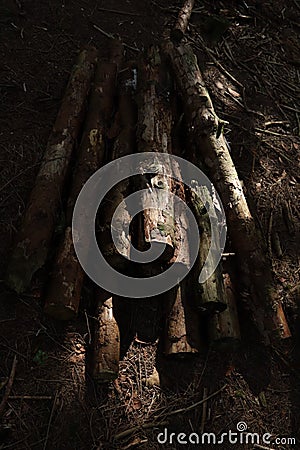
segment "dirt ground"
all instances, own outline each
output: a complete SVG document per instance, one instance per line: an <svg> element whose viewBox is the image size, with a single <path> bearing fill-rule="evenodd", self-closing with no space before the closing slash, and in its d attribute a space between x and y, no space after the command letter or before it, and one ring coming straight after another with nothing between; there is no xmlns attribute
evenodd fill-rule
<svg viewBox="0 0 300 450"><path fill-rule="evenodd" d="M300 294L299 244L300 229L299 189L300 123L299 85L300 77L299 29L300 4L297 0L265 2L251 0L235 1L198 1L189 28L188 38L197 54L208 88L219 116L228 121L226 136L252 212L269 245L275 280L293 337L280 345L266 348L258 344L242 301L239 310L242 333L242 344L239 350L227 353L211 349L198 358L187 362L165 360L158 344L144 345L135 341L128 347L130 330L123 340L119 379L105 387L95 387L86 372L88 330L84 304L77 320L66 325L58 324L43 315L41 297L37 288L19 297L7 290L1 280L0 325L0 395L2 397L15 355L17 363L13 387L4 412L0 429L0 449L80 449L181 448L179 443L158 444L157 436L167 425L169 432L200 433L203 405L186 409L203 398L204 392L211 394L226 386L208 402L205 431L219 434L235 429L238 422L245 421L250 432L272 434L272 449L300 448L300 323L299 316ZM105 53L107 38L94 25L109 33L118 34L124 43L139 50L126 49L128 58L136 58L148 45L160 42L165 22L174 23L180 2L116 0L92 2L88 0L66 1L3 0L0 6L1 71L0 88L0 205L1 211L0 278L3 278L10 248L19 225L76 55L85 44L93 44ZM160 386L144 383L156 367L160 376ZM295 437L297 445L274 444L275 437ZM217 448L253 449L254 445L222 443ZM144 327L143 320L138 315L139 327ZM117 436L125 430L130 430L126 436ZM191 444L184 448L198 448Z"/></svg>

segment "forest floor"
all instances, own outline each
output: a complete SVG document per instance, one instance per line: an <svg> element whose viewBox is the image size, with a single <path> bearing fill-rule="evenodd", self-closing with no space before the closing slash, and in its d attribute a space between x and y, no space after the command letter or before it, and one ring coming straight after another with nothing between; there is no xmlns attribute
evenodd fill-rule
<svg viewBox="0 0 300 450"><path fill-rule="evenodd" d="M249 432L272 434L272 449L300 448L300 275L299 254L300 220L299 197L300 117L300 52L299 35L300 2L293 0L255 1L205 1L197 2L190 23L188 38L196 53L218 115L228 121L226 136L251 209L269 245L275 281L293 337L280 345L267 348L258 343L247 320L247 312L240 306L242 344L239 350L225 353L211 349L200 357L187 362L166 360L156 342L147 346L136 340L123 339L120 374L117 380L106 387L95 387L86 372L87 317L83 307L77 321L63 325L58 324L43 315L41 298L37 289L20 296L8 291L1 281L0 325L0 395L2 397L15 355L17 364L12 390L4 411L0 428L0 449L82 449L181 448L179 443L158 444L157 436L166 426L170 432L200 433L203 405L188 408L203 398L204 392L211 394L225 388L208 402L204 431L218 434L236 430L237 422L246 422ZM69 2L62 0L42 1L4 0L0 6L0 28L2 72L0 83L0 210L0 280L3 277L13 239L18 228L77 52L88 43L106 52L107 38L92 25L97 26L109 33L118 34L126 44L137 48L139 52L127 49L127 58L134 58L150 45L160 43L166 20L174 23L181 2L147 1L98 1L80 0ZM224 442L217 448L253 449L253 444L232 444ZM298 445L280 444L274 444L275 437L295 437ZM159 373L160 385L147 382L155 367ZM138 313L137 322L143 327L143 320ZM126 436L117 436L125 430L130 430ZM184 448L196 448L191 443Z"/></svg>

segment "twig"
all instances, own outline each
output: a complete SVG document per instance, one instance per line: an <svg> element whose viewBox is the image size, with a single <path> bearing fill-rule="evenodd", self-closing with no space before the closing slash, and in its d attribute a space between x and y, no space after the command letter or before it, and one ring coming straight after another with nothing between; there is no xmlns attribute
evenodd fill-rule
<svg viewBox="0 0 300 450"><path fill-rule="evenodd" d="M105 36L110 39L115 39L115 36L113 34L109 33L108 33L95 24L93 24L93 27L98 31ZM125 47L131 50L139 52L141 50L137 49L139 48L133 47L123 42L124 47Z"/></svg>
<svg viewBox="0 0 300 450"><path fill-rule="evenodd" d="M52 407L48 424L45 440L43 448L43 450L46 450L47 445L49 436L50 429L54 412L56 404L57 395L57 391L56 391Z"/></svg>
<svg viewBox="0 0 300 450"><path fill-rule="evenodd" d="M254 448L264 450L274 450L276 449L272 448L264 446L258 444L254 444Z"/></svg>
<svg viewBox="0 0 300 450"><path fill-rule="evenodd" d="M32 395L34 396L28 395L18 395L14 396L9 396L9 399L13 399L30 400L52 400L53 397L51 396L38 396Z"/></svg>
<svg viewBox="0 0 300 450"><path fill-rule="evenodd" d="M109 9L98 7L97 6L97 10L100 11L111 13L119 14L120 15L137 16L141 17L141 14L137 13L135 13L124 11L116 10L112 9Z"/></svg>
<svg viewBox="0 0 300 450"><path fill-rule="evenodd" d="M85 314L87 326L88 332L89 340L88 342L90 346L91 343L91 334L89 322L88 316L86 311L85 309Z"/></svg>
<svg viewBox="0 0 300 450"><path fill-rule="evenodd" d="M4 395L0 404L0 417L3 415L5 408L7 402L11 391L15 376L17 361L17 359L15 355L14 357L11 370L11 371L6 387Z"/></svg>
<svg viewBox="0 0 300 450"><path fill-rule="evenodd" d="M201 405L205 402L216 396L221 392L228 386L226 385L225 385L217 391L213 393L207 397L193 404L186 408L183 408L175 410L165 414L165 417L169 417L180 413L185 413Z"/></svg>
<svg viewBox="0 0 300 450"><path fill-rule="evenodd" d="M200 433L203 434L204 432L205 425L207 412L207 398L208 390L205 386L203 392L203 397L204 401L202 407L203 405L202 412L201 425L200 429Z"/></svg>
<svg viewBox="0 0 300 450"><path fill-rule="evenodd" d="M161 426L167 425L168 422L166 421L162 421L164 422L153 422L145 424L138 426L133 427L122 432L116 435L115 435L114 439L116 440L120 440L136 432L137 431L152 428L156 427Z"/></svg>

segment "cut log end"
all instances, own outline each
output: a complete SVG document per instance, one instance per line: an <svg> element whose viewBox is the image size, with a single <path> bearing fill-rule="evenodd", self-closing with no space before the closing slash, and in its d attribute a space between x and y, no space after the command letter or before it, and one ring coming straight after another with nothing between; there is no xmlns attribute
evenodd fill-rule
<svg viewBox="0 0 300 450"><path fill-rule="evenodd" d="M113 314L113 302L111 297L104 301L100 300L97 310L96 316L97 318L93 339L93 355L91 371L91 375L94 380L100 383L104 383L109 382L117 378L119 370L120 344L120 337L119 328Z"/></svg>

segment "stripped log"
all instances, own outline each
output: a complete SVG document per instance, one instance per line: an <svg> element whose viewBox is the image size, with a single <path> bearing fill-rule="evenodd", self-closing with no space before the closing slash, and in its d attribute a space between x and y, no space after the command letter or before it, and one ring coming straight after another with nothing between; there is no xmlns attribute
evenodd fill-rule
<svg viewBox="0 0 300 450"><path fill-rule="evenodd" d="M76 255L73 243L71 226L73 210L78 196L84 184L104 161L105 151L104 137L110 122L113 111L117 69L120 63L117 56L114 62L100 61L97 66L93 88L89 100L89 107L79 151L66 211L66 222L67 226L64 237L59 246L46 296L44 312L59 320L70 320L77 314L79 306L82 286L84 279L84 273ZM120 41L114 41L111 52L119 56ZM88 254L89 245L87 241L84 246Z"/></svg>
<svg viewBox="0 0 300 450"><path fill-rule="evenodd" d="M192 271L190 279L191 292L196 292L197 295L195 299L194 306L202 313L210 316L216 313L220 313L226 309L225 293L222 278L222 268L220 263L209 278L203 283L199 284L199 277L204 265L206 272L210 273L213 269L213 260L209 257L207 263L206 262L211 244L217 252L216 242L212 242L211 233L211 228L210 219L215 227L219 227L218 219L213 202L212 198L206 186L199 186L194 183L194 189L191 193L191 206L197 220L199 228L200 241L198 257Z"/></svg>
<svg viewBox="0 0 300 450"><path fill-rule="evenodd" d="M21 228L17 235L15 245L9 262L6 280L8 285L18 292L23 292L28 288L35 272L43 266L46 260L61 200L65 180L68 170L71 157L82 123L85 111L86 101L94 71L97 58L96 48L88 48L80 53L72 73L57 117L45 151L39 172L27 206Z"/></svg>
<svg viewBox="0 0 300 450"><path fill-rule="evenodd" d="M167 293L167 301L168 307L166 329L164 345L164 353L170 357L185 358L199 354L203 349L203 343L201 342L200 325L200 317L192 307L187 289L186 288L185 282L182 282Z"/></svg>
<svg viewBox="0 0 300 450"><path fill-rule="evenodd" d="M183 38L185 33L188 26L189 19L190 19L195 2L194 0L186 0L183 5L180 11L174 28L172 29L171 34L171 39L172 39L174 43L179 43L182 39Z"/></svg>
<svg viewBox="0 0 300 450"><path fill-rule="evenodd" d="M154 152L171 153L171 138L172 116L170 106L167 98L168 84L168 79L164 78L166 71L162 68L159 50L155 47L150 47L145 62L142 68L139 81L140 91L140 100L137 131L138 137L138 150L142 152ZM172 179L167 175L171 173L171 163L163 165L153 157L149 163L149 167L141 167L141 173L147 173L141 182L140 189L145 189L142 201L143 207L142 220L143 234L139 235L138 250L146 250L152 245L162 248L160 261L169 261L174 254L174 235L175 231L173 203L169 195L172 190ZM152 205L146 208L145 205Z"/></svg>
<svg viewBox="0 0 300 450"><path fill-rule="evenodd" d="M116 227L114 237L117 243L117 248L114 244L111 233L111 228L112 218L117 207L130 193L130 183L129 179L124 179L111 189L109 193L105 197L99 218L99 229L97 236L100 249L109 264L117 270L125 268L130 258L130 247L131 239L128 231L128 225L131 221L131 217L127 208L123 208L115 223ZM136 105L133 96L133 86L135 82L136 74L136 69L130 66L121 71L119 77L119 101L118 110L113 127L114 130L120 130L113 144L113 148L109 160L113 161L135 152L136 144L135 137L137 114Z"/></svg>
<svg viewBox="0 0 300 450"><path fill-rule="evenodd" d="M109 382L117 378L119 370L120 346L120 335L118 325L114 317L113 310L113 299L110 297L104 301L100 300L98 304L96 315L96 321L93 338L93 355L91 369L91 375L94 380L100 383L104 383Z"/></svg>
<svg viewBox="0 0 300 450"><path fill-rule="evenodd" d="M232 242L233 248L237 255L242 282L246 290L251 295L251 300L248 304L258 328L266 345L275 337L286 338L290 334L285 332L289 328L282 313L281 318L285 323L284 327L278 325L277 312L280 301L277 296L272 275L271 266L260 231L256 226L247 204L240 180L234 165L225 139L222 133L224 122L217 117L197 63L196 57L189 45L174 46L170 39L166 39L163 45L164 52L169 58L184 105L186 115L190 125L190 131L197 142L199 151L197 157L202 158L208 170L208 174L216 187L226 211L230 238Z"/></svg>
<svg viewBox="0 0 300 450"><path fill-rule="evenodd" d="M227 307L225 311L214 315L209 320L208 327L210 340L213 345L223 349L235 350L239 346L241 337L236 303L236 293L229 274L228 272L223 275L223 279L225 290L225 298Z"/></svg>

